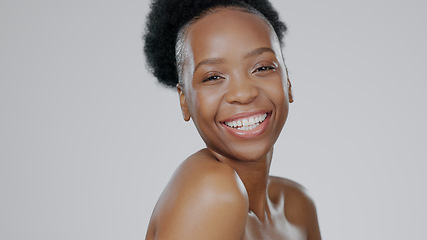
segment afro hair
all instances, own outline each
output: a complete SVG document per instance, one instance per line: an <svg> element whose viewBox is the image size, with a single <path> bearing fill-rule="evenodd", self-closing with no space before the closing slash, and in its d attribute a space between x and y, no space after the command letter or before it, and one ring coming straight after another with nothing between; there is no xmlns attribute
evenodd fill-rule
<svg viewBox="0 0 427 240"><path fill-rule="evenodd" d="M152 0L151 5L151 10L147 18L147 23L143 39L145 42L144 47L144 51L149 69L158 80L162 84L168 87L175 87L179 81L175 52L176 43L179 31L187 24L194 19L203 15L211 9L218 7L230 7L253 8L262 14L270 23L278 37L281 44L283 44L283 36L287 29L285 23L280 20L277 12L268 0Z"/></svg>

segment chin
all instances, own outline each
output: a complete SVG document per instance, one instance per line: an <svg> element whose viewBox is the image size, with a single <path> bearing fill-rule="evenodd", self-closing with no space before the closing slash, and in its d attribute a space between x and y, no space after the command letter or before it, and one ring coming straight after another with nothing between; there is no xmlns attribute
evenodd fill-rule
<svg viewBox="0 0 427 240"><path fill-rule="evenodd" d="M262 146L258 145L254 146L251 144L245 144L247 145L240 146L236 146L232 148L228 148L227 150L219 150L217 149L213 150L213 151L222 156L230 159L231 160L242 162L254 162L263 160L272 153L272 149L273 149L272 145L266 146Z"/></svg>

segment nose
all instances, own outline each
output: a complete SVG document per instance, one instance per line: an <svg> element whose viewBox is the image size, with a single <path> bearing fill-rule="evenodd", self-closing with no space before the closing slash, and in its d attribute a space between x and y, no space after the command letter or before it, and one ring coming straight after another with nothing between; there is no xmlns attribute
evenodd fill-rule
<svg viewBox="0 0 427 240"><path fill-rule="evenodd" d="M226 94L225 99L228 103L235 104L247 104L251 102L258 97L259 93L259 90L250 77L235 77L229 79L228 89Z"/></svg>

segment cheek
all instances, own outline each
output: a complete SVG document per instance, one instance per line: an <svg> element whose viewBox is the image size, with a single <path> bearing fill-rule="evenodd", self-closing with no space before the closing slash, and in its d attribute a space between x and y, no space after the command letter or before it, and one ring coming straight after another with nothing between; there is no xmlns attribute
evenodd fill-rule
<svg viewBox="0 0 427 240"><path fill-rule="evenodd" d="M205 122L214 122L219 108L221 99L220 100L219 93L208 89L204 89L202 90L195 91L194 97L192 103L193 107L196 112L195 117L196 115L196 120L199 120Z"/></svg>
<svg viewBox="0 0 427 240"><path fill-rule="evenodd" d="M276 89L275 98L275 103L279 109L283 111L283 113L287 115L288 111L288 100L287 95L284 90L283 88L278 88Z"/></svg>
<svg viewBox="0 0 427 240"><path fill-rule="evenodd" d="M278 79L273 82L273 83L268 85L265 89L273 102L276 105L287 106L288 99L287 97L287 93L284 87L285 87L286 83L283 82L282 79Z"/></svg>
<svg viewBox="0 0 427 240"><path fill-rule="evenodd" d="M283 84L280 81L280 84L272 85L270 85L268 89L267 89L270 101L273 103L277 111L276 113L278 118L281 119L281 124L285 124L288 114L289 109L288 96Z"/></svg>

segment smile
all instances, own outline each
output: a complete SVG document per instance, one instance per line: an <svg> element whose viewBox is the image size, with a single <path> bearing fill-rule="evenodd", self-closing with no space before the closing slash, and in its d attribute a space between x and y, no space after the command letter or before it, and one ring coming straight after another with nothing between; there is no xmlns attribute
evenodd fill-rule
<svg viewBox="0 0 427 240"><path fill-rule="evenodd" d="M235 128L239 130L243 130L248 131L253 129L259 126L261 124L260 123L264 122L267 117L267 113L266 113L247 118L243 118L234 120L232 121L227 121L223 123L229 127L234 128Z"/></svg>
<svg viewBox="0 0 427 240"><path fill-rule="evenodd" d="M239 117L222 122L222 124L228 132L237 137L242 138L248 139L249 138L253 138L262 135L266 130L268 126L271 113L267 113L259 113L248 116L243 117Z"/></svg>

